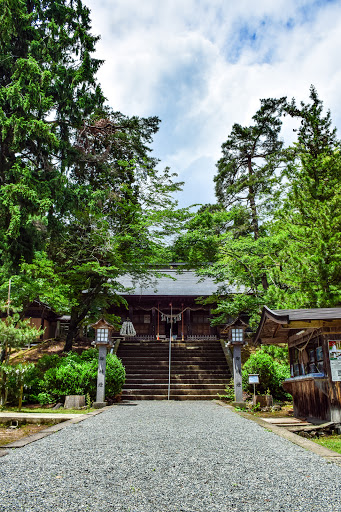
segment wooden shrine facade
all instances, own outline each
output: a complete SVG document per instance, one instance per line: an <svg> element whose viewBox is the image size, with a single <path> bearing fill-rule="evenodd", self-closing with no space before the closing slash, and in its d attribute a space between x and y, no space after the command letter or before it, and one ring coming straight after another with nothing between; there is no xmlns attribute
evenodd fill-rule
<svg viewBox="0 0 341 512"><path fill-rule="evenodd" d="M289 353L291 377L283 383L283 388L293 396L294 408L294 416L317 421L330 421L341 424L341 308L282 310L273 311L264 306L260 323L254 340L255 344L288 344Z"/></svg>
<svg viewBox="0 0 341 512"><path fill-rule="evenodd" d="M129 318L132 322L136 331L136 336L142 338L151 339L149 338L158 339L169 338L171 329L174 339L186 339L194 336L199 337L210 337L218 335L218 329L210 325L212 316L209 307L199 307L195 302L195 298L185 297L168 297L158 296L157 299L150 297L145 297L141 300L135 297L126 297L129 305L129 310L122 308L115 308L114 313L121 317L122 321Z"/></svg>
<svg viewBox="0 0 341 512"><path fill-rule="evenodd" d="M122 285L130 291L121 294L128 303L128 311L124 306L111 308L109 313L113 313L121 318L122 322L129 318L132 322L136 331L137 338L153 339L169 337L171 328L174 339L212 338L219 337L220 331L218 327L211 325L212 316L211 309L215 305L202 305L196 300L200 297L206 298L216 292L217 286L212 279L202 279L197 276L194 271L184 271L180 273L176 268L161 271L168 276L162 276L153 281L147 281L146 283L134 282L131 277L125 276L122 280Z"/></svg>

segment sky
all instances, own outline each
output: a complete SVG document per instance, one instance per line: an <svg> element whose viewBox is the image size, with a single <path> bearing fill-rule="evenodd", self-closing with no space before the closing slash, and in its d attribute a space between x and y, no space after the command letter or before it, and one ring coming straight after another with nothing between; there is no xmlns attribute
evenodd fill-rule
<svg viewBox="0 0 341 512"><path fill-rule="evenodd" d="M250 125L261 98L288 96L308 102L310 84L315 86L326 108L331 110L333 125L341 129L341 0L83 0L91 11L92 33L100 36L95 57L106 60L97 75L111 107L129 116L158 116L161 120L160 129L153 140L153 156L159 158L161 167L169 166L185 182L184 191L177 195L181 206L188 206L194 203L215 203L213 178L216 173L216 163L221 156L221 145L227 139L233 124ZM294 139L293 121L285 120L282 136L287 145Z"/></svg>

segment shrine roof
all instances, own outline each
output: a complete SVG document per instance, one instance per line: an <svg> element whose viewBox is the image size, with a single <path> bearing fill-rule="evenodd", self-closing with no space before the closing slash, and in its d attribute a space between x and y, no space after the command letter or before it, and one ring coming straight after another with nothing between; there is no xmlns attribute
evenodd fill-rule
<svg viewBox="0 0 341 512"><path fill-rule="evenodd" d="M272 310L265 306L263 309L261 319L257 330L254 337L254 344L272 344L285 343L294 337L304 336L315 328L330 325L341 320L341 308L338 307L332 308L292 309Z"/></svg>
<svg viewBox="0 0 341 512"><path fill-rule="evenodd" d="M149 279L137 280L130 275L124 275L119 280L121 285L131 290L121 292L120 294L126 296L191 296L196 297L205 296L209 296L217 292L218 288L222 286L226 289L226 294L241 293L243 290L237 288L224 283L216 283L212 278L206 277L199 277L193 270L185 270L180 272L176 269L169 269L165 270L160 270L160 274L165 274L158 277L151 276Z"/></svg>

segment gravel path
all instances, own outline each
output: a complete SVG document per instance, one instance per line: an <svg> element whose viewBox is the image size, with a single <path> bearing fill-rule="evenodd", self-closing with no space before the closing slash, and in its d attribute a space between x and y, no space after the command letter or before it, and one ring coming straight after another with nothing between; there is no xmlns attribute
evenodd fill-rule
<svg viewBox="0 0 341 512"><path fill-rule="evenodd" d="M67 427L52 435L0 458L0 512L71 512L80 511L103 512L223 512L227 511L250 512L341 512L340 486L341 482L341 468L305 450L212 402L158 402L149 401L117 406L80 423Z"/></svg>

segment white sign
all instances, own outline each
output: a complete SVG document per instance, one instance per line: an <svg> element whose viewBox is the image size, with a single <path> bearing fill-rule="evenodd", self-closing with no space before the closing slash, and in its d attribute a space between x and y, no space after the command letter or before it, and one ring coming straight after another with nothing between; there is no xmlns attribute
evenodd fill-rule
<svg viewBox="0 0 341 512"><path fill-rule="evenodd" d="M332 381L341 381L341 341L339 340L335 341L333 340L329 340L329 354L331 373Z"/></svg>
<svg viewBox="0 0 341 512"><path fill-rule="evenodd" d="M249 374L249 384L259 384L259 375L257 374Z"/></svg>

